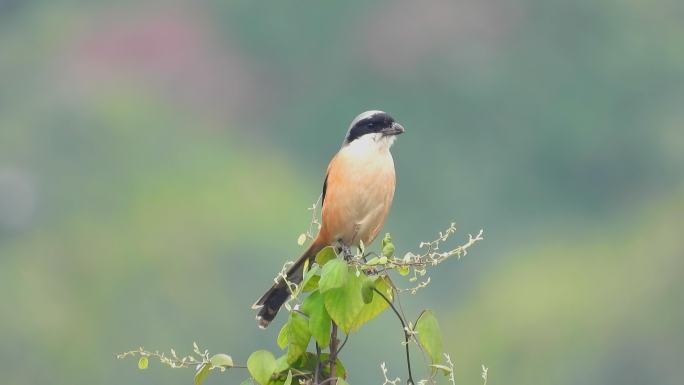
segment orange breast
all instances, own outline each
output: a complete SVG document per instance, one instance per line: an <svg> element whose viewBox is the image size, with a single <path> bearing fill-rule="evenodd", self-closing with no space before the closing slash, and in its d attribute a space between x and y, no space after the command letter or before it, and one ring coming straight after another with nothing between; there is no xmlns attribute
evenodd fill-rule
<svg viewBox="0 0 684 385"><path fill-rule="evenodd" d="M393 159L389 151L365 153L347 152L343 149L333 158L328 169L326 196L322 211L322 224L320 236L329 244L333 244L339 240L349 246L358 246L360 239L367 245L371 243L381 230L391 205L395 188L395 175Z"/></svg>

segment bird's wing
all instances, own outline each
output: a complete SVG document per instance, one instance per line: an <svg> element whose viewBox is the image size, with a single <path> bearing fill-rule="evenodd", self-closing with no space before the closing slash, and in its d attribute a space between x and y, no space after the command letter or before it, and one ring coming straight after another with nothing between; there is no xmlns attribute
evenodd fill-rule
<svg viewBox="0 0 684 385"><path fill-rule="evenodd" d="M326 173L326 175L323 186L321 200L321 207L324 203L326 194L328 179L328 173Z"/></svg>
<svg viewBox="0 0 684 385"><path fill-rule="evenodd" d="M331 160L328 166L326 171L326 175L323 186L322 193L321 202L321 206L322 208L325 201L326 194L328 190L329 185L328 185L331 169L333 168L333 164L335 163L338 156L337 157L337 153Z"/></svg>

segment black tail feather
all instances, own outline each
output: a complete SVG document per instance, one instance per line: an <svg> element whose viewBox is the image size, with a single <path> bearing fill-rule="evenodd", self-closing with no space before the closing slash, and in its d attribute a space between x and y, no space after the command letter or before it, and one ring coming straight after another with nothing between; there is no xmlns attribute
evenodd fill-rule
<svg viewBox="0 0 684 385"><path fill-rule="evenodd" d="M260 328L266 328L275 317L282 306L287 300L290 295L289 289L286 284L281 286L275 286L267 291L261 301L261 304L256 306L260 306L256 319Z"/></svg>
<svg viewBox="0 0 684 385"><path fill-rule="evenodd" d="M290 291L288 285L281 279L271 287L251 308L259 310L256 318L260 328L266 328L275 317L282 306L286 302L290 295ZM324 247L319 245L317 241L316 240L286 273L287 281L298 284L303 280L303 270L305 261L312 261L316 254Z"/></svg>

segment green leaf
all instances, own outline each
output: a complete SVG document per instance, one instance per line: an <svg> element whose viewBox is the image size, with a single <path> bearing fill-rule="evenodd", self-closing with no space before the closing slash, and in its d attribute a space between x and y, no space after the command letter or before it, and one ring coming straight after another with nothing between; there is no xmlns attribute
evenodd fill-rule
<svg viewBox="0 0 684 385"><path fill-rule="evenodd" d="M381 242L381 245L383 249L388 243L391 243L391 237L390 233L386 233L384 237Z"/></svg>
<svg viewBox="0 0 684 385"><path fill-rule="evenodd" d="M302 309L309 317L309 330L321 348L326 348L329 343L331 324L331 319L325 307L324 296L319 291L315 291L305 299L302 305Z"/></svg>
<svg viewBox="0 0 684 385"><path fill-rule="evenodd" d="M309 352L304 353L296 362L291 365L292 368L296 368L298 370L312 372L314 371L316 364L316 354ZM322 356L321 358L322 362L323 360Z"/></svg>
<svg viewBox="0 0 684 385"><path fill-rule="evenodd" d="M287 360L290 364L296 361L307 349L311 336L309 329L309 322L305 317L298 313L293 311L290 315L290 320L288 321L287 336L289 344L288 345Z"/></svg>
<svg viewBox="0 0 684 385"><path fill-rule="evenodd" d="M382 265L387 264L388 260L388 258L384 256L380 257L374 257L369 260L366 264L368 266L372 266L381 264Z"/></svg>
<svg viewBox="0 0 684 385"><path fill-rule="evenodd" d="M302 288L303 293L304 292L310 292L318 289L319 285L320 277L319 275L313 275L308 281L307 280Z"/></svg>
<svg viewBox="0 0 684 385"><path fill-rule="evenodd" d="M342 363L339 358L336 361L336 366L335 375L338 377L346 377L346 369ZM330 376L330 372L329 365L325 365L323 369L323 373L325 377L329 377ZM324 353L322 354L321 355L321 360L327 362L329 362L329 355L328 353Z"/></svg>
<svg viewBox="0 0 684 385"><path fill-rule="evenodd" d="M363 325L376 317L387 309L390 305L381 296L374 292L372 299L369 303L365 304L355 318L352 327L352 331L357 331ZM384 295L388 300L392 301L392 286L389 278L385 276L386 277L379 277L373 281L374 287Z"/></svg>
<svg viewBox="0 0 684 385"><path fill-rule="evenodd" d="M441 330L437 320L432 311L429 310L423 311L416 322L414 329L417 333L416 337L421 346L431 359L432 364L438 364L441 362L443 351L443 346Z"/></svg>
<svg viewBox="0 0 684 385"><path fill-rule="evenodd" d="M343 378L339 377L338 377L336 381L336 384L339 385L349 385Z"/></svg>
<svg viewBox="0 0 684 385"><path fill-rule="evenodd" d="M304 277L300 285L303 291L309 291L315 289L317 285L320 278L317 274L320 270L320 267L317 265L313 265L304 275Z"/></svg>
<svg viewBox="0 0 684 385"><path fill-rule="evenodd" d="M279 373L284 371L290 368L290 364L287 361L287 354L285 354L281 356L276 360L276 368L275 372Z"/></svg>
<svg viewBox="0 0 684 385"><path fill-rule="evenodd" d="M221 354L217 354L213 355L210 359L210 363L214 366L219 367L223 370L225 370L225 368L230 368L234 366L233 362L232 357L226 354L220 353Z"/></svg>
<svg viewBox="0 0 684 385"><path fill-rule="evenodd" d="M373 266L379 264L380 258L378 257L374 257L372 258L366 262L366 265L369 266Z"/></svg>
<svg viewBox="0 0 684 385"><path fill-rule="evenodd" d="M288 344L288 340L287 329L289 323L285 323L280 330L277 338L277 342L278 346L282 349L286 348Z"/></svg>
<svg viewBox="0 0 684 385"><path fill-rule="evenodd" d="M149 362L148 357L140 357L139 361L138 362L138 368L141 370L147 369L148 367Z"/></svg>
<svg viewBox="0 0 684 385"><path fill-rule="evenodd" d="M323 249L316 255L315 260L316 263L321 266L324 266L328 261L336 259L337 257L333 247L329 246Z"/></svg>
<svg viewBox="0 0 684 385"><path fill-rule="evenodd" d="M374 293L373 289L375 288L375 283L374 279L370 278L366 278L364 281L362 288L362 297L364 304L368 304L372 302L373 297Z"/></svg>
<svg viewBox="0 0 684 385"><path fill-rule="evenodd" d="M301 356L299 360L292 365L292 367L302 371L312 372L316 369L317 358L315 353L307 352ZM343 364L339 357L336 361L336 377L346 377L346 369ZM323 362L327 362L329 359L329 353L322 353L320 356L320 360ZM324 365L323 370L323 374L325 377L329 377L329 365Z"/></svg>
<svg viewBox="0 0 684 385"><path fill-rule="evenodd" d="M393 256L395 250L395 246L393 245L392 240L390 233L386 233L385 236L382 241L381 246L381 254L386 257L390 257Z"/></svg>
<svg viewBox="0 0 684 385"><path fill-rule="evenodd" d="M291 385L292 381L292 371L288 371L288 374L285 381L283 385Z"/></svg>
<svg viewBox="0 0 684 385"><path fill-rule="evenodd" d="M390 242L389 242L383 246L382 249L382 255L386 257L391 257L394 253L395 249L394 245Z"/></svg>
<svg viewBox="0 0 684 385"><path fill-rule="evenodd" d="M345 333L348 334L353 324L364 305L361 293L362 287L366 276L362 273L357 277L355 273L349 273L347 270L347 281L343 286L331 289L323 293L326 310L335 323L340 326Z"/></svg>
<svg viewBox="0 0 684 385"><path fill-rule="evenodd" d="M263 385L267 385L276 369L276 362L275 358L271 352L264 350L260 350L251 354L247 361L248 371L258 384Z"/></svg>
<svg viewBox="0 0 684 385"><path fill-rule="evenodd" d="M205 363L200 366L196 373L194 377L194 385L201 385L207 376L208 376L210 368L210 364Z"/></svg>
<svg viewBox="0 0 684 385"><path fill-rule="evenodd" d="M329 290L339 288L343 286L347 283L349 276L347 263L343 260L339 259L334 259L325 264L322 269L321 278L319 282L319 289L323 294Z"/></svg>
<svg viewBox="0 0 684 385"><path fill-rule="evenodd" d="M400 275L405 276L407 276L410 272L410 268L407 266L401 266L396 269Z"/></svg>

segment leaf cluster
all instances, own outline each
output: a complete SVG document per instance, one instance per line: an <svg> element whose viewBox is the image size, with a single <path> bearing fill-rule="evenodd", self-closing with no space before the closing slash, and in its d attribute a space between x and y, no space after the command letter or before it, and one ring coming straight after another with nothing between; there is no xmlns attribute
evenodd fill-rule
<svg viewBox="0 0 684 385"><path fill-rule="evenodd" d="M482 232L457 248L442 252L438 248L455 230L453 225L433 241L422 243L423 253L406 253L401 259L395 256L395 247L389 234L383 238L380 253L367 253L362 243L358 255L338 255L333 247L326 247L317 254L314 261L305 264L302 283L288 282L294 306L288 305L289 317L278 333L277 344L284 352L278 356L266 350L259 350L250 354L245 366L235 365L228 354L211 355L194 344L194 355L178 357L173 349L170 355L140 349L120 354L119 358L137 355L139 369L146 369L152 356L171 368L195 368L195 385L200 385L213 370L225 371L230 368L246 368L251 376L244 384L255 382L260 385L290 385L296 383L314 384L333 383L346 385L347 370L338 356L350 335L390 308L401 324L405 345L409 385L415 383L412 376L409 344L414 341L427 358L432 369L430 378L418 382L422 384L435 382L434 376L442 371L453 384L453 362L444 352L440 326L433 312L429 310L423 311L414 322L409 322L395 304L398 294L405 291L395 287L389 275L393 271L401 277L414 273L408 281L415 281L417 276L424 275L427 267L437 265L452 256L459 257L467 253L467 249L482 238ZM382 367L386 383L395 383L399 379L390 381L383 363ZM343 344L339 345L338 330L345 335ZM427 286L429 280L410 290L413 294L418 288Z"/></svg>
<svg viewBox="0 0 684 385"><path fill-rule="evenodd" d="M248 362L248 368L255 381L262 385L274 385L285 384L288 373L292 373L295 378L315 376L317 369L321 378L330 378L330 361L335 359L336 377L346 378L346 370L337 356L340 350L323 353L306 352L312 340L319 350L329 348L336 335L330 335L335 324L346 335L357 330L388 308L389 303L381 297L374 295L376 290L382 293L390 299L394 296L391 282L386 275L369 275L357 269L338 256L332 247L328 247L319 252L310 268L306 264L302 281L295 294L307 293L301 304L290 312L288 320L280 330L277 339L278 346L287 352L276 359L272 353L263 351L253 353Z"/></svg>

